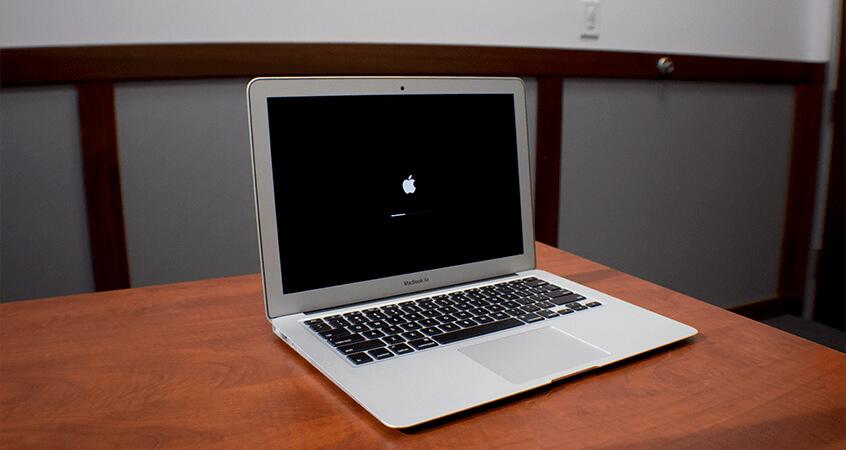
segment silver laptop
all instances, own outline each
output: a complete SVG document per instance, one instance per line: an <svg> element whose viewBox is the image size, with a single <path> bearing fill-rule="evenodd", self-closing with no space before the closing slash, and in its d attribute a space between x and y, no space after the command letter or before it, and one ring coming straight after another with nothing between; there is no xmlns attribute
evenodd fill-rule
<svg viewBox="0 0 846 450"><path fill-rule="evenodd" d="M257 78L247 87L256 205L266 312L274 333L387 427L409 427L554 382L693 336L696 329L536 268L524 84L514 78Z"/></svg>

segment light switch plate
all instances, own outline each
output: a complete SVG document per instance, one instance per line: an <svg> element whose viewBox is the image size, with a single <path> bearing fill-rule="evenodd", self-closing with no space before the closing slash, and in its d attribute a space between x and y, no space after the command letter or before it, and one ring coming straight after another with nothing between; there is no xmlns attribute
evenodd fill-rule
<svg viewBox="0 0 846 450"><path fill-rule="evenodd" d="M600 0L582 0L582 27L581 38L599 39L600 12Z"/></svg>

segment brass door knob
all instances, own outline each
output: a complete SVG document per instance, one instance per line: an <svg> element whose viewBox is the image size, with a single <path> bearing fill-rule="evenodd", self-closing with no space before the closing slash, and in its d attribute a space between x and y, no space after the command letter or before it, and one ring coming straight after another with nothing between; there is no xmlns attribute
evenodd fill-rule
<svg viewBox="0 0 846 450"><path fill-rule="evenodd" d="M671 58L667 57L662 57L657 60L656 66L659 72L663 76L669 76L674 71L675 65Z"/></svg>

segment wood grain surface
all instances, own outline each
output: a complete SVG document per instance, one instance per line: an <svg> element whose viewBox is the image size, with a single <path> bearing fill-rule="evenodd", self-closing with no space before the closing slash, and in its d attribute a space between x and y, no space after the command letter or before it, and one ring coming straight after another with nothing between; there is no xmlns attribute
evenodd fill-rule
<svg viewBox="0 0 846 450"><path fill-rule="evenodd" d="M7 86L95 81L116 81L200 78L309 75L410 75L555 76L654 79L664 78L655 66L661 56L671 57L675 64L671 79L774 83L821 83L825 76L825 63L689 55L547 48L447 45L350 43L189 43L185 44L151 44L29 48L7 48L0 50L0 84Z"/></svg>
<svg viewBox="0 0 846 450"><path fill-rule="evenodd" d="M84 180L93 276L97 291L130 288L130 283L121 190L121 183L114 95L113 84L104 82L77 84L77 92Z"/></svg>
<svg viewBox="0 0 846 450"><path fill-rule="evenodd" d="M409 431L391 430L379 423L272 334L264 315L258 275L3 304L0 310L0 448L226 447L231 448L406 448L479 447L558 448L846 448L846 355L539 243L538 266L694 326L701 334L688 342Z"/></svg>

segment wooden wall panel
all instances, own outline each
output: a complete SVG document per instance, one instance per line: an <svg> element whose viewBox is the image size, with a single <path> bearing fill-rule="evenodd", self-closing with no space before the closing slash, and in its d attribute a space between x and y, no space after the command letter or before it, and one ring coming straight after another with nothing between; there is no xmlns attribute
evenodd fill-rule
<svg viewBox="0 0 846 450"><path fill-rule="evenodd" d="M813 220L817 170L819 154L824 85L820 84L802 84L795 87L792 146L790 160L790 171L788 183L787 206L782 246L781 267L778 283L778 294L782 297L803 298Z"/></svg>
<svg viewBox="0 0 846 450"><path fill-rule="evenodd" d="M538 81L538 105L537 118L535 203L535 231L537 240L552 246L557 246L558 240L559 200L560 190L562 114L562 101L563 81L562 77L541 77Z"/></svg>
<svg viewBox="0 0 846 450"><path fill-rule="evenodd" d="M104 46L3 49L0 53L0 81L4 85L63 83L98 80L109 81L191 78L248 77L263 75L472 75L600 77L649 79L661 77L655 65L660 56L670 56L676 65L671 78L681 80L701 80L790 83L820 82L824 76L824 64L737 58L603 51L508 47L393 44L243 44L112 45Z"/></svg>
<svg viewBox="0 0 846 450"><path fill-rule="evenodd" d="M243 43L235 44L155 44L36 48L9 48L0 50L0 86L13 86L70 83L79 84L81 122L92 249L98 290L129 286L118 170L112 83L119 81L234 77L314 75L392 75L539 76L537 193L536 226L539 241L557 244L561 125L561 81L563 77L691 80L797 84L792 161L779 293L791 296L801 295L807 261L818 152L821 97L826 64L754 59L646 53L538 48L399 44L357 44ZM675 70L667 76L660 74L655 64L662 55L673 59Z"/></svg>
<svg viewBox="0 0 846 450"><path fill-rule="evenodd" d="M105 82L91 82L77 85L82 154L92 261L96 291L126 288L130 287L126 248L119 167L113 84Z"/></svg>

